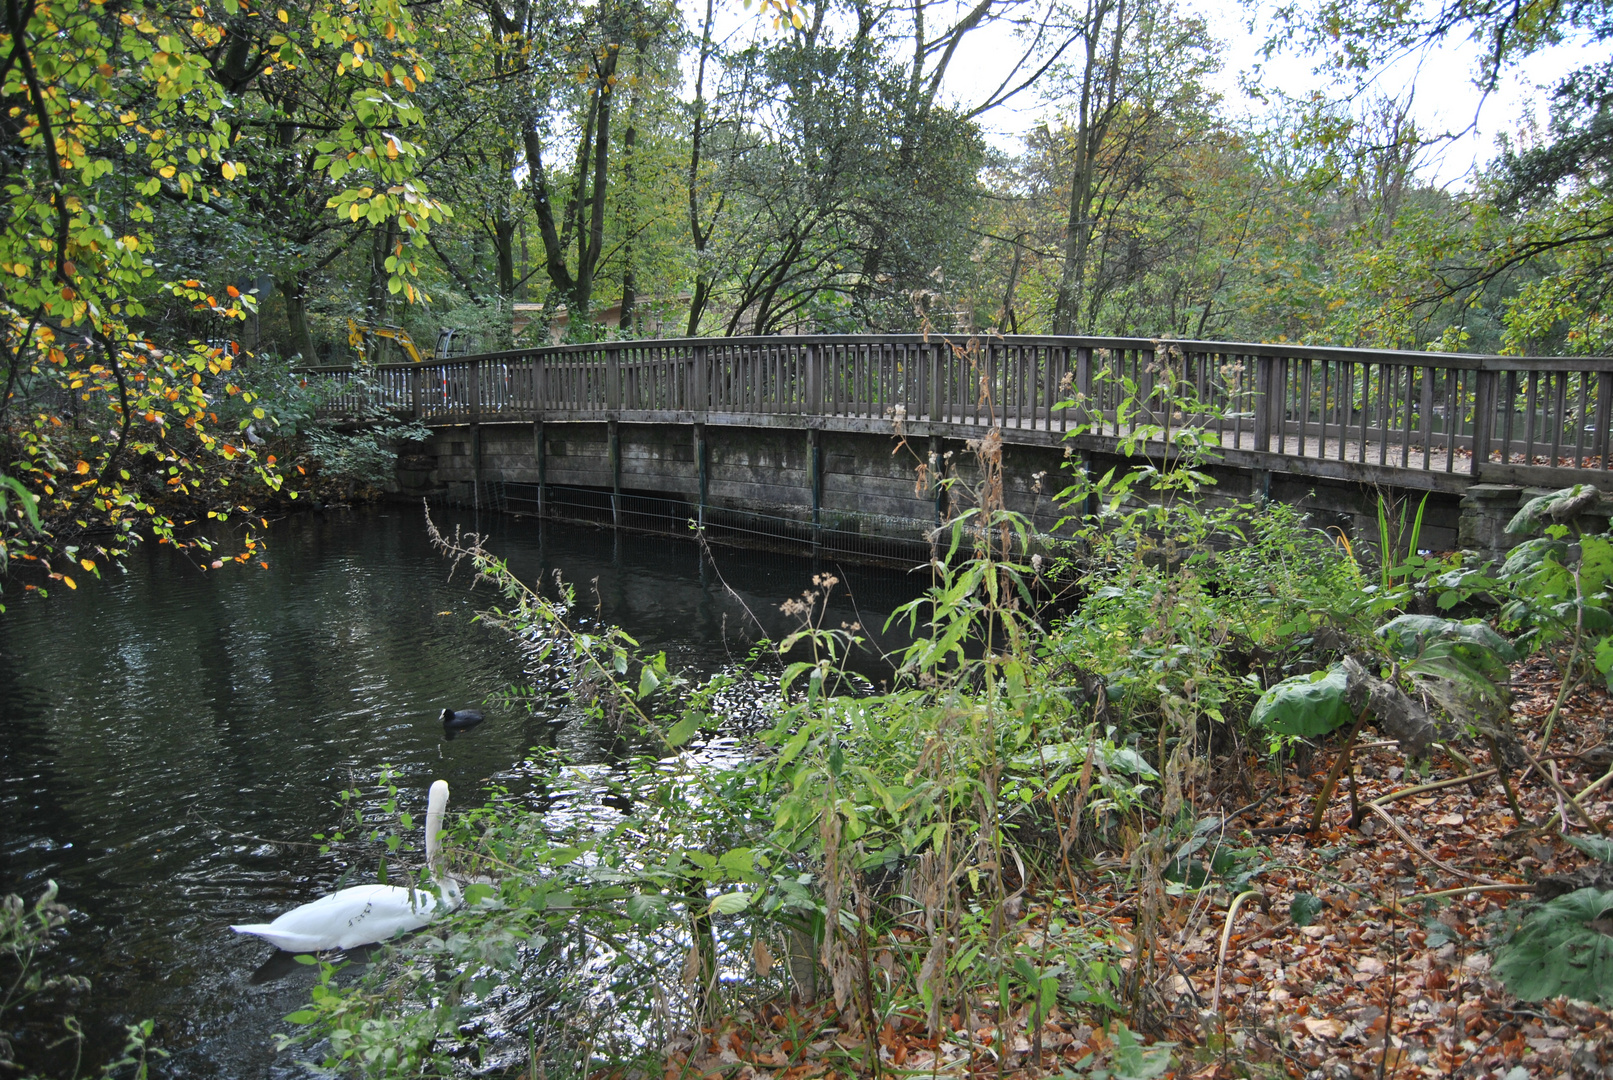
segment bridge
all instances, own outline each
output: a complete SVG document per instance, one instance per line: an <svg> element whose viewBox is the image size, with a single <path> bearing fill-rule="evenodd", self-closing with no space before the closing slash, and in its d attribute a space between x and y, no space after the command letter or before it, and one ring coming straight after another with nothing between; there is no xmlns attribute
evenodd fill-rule
<svg viewBox="0 0 1613 1080"><path fill-rule="evenodd" d="M1530 489L1588 483L1610 489L1613 358L1547 358L1108 337L968 336L930 334L620 340L353 369L314 369L338 382L326 414L413 417L432 427L434 438L400 456L399 486L525 514L600 519L622 527L686 531L692 519L720 538L785 541L854 556L906 559L966 497L974 467L969 441L1001 433L1005 503L1050 531L1064 515L1052 497L1069 481L1068 468L1104 470L1137 454L1164 455L1163 430L1195 425L1215 436L1215 498L1263 496L1294 503L1369 540L1375 537L1378 499L1427 499L1422 547L1504 550L1501 528Z"/></svg>

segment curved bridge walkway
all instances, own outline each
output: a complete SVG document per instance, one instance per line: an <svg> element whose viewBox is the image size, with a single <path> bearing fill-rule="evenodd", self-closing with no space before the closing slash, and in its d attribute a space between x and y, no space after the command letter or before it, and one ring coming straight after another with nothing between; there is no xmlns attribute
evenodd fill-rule
<svg viewBox="0 0 1613 1080"><path fill-rule="evenodd" d="M687 455L701 513L708 505L707 445L722 432L808 432L801 507L820 518L824 438L900 435L939 471L945 445L999 430L1006 448L1024 448L1023 464L1057 463L1067 449L1096 462L1164 448L1164 433L1192 424L1214 434L1222 471L1247 477L1244 491L1311 490L1313 505L1357 519L1366 515L1364 495L1315 498L1316 489L1433 494L1435 536L1455 542L1457 502L1465 497L1463 515L1508 516L1523 488L1587 482L1608 488L1613 407L1613 358L1516 357L1102 337L826 335L819 336L632 340L532 349L350 370L320 370L343 384L327 412L354 415L380 409L471 437L439 439L432 482L455 484L442 460L464 454L476 492L487 477L480 428L532 424L529 471L541 490L553 451L598 427L610 474L614 516L620 517L623 427L631 440L672 425L693 431L691 452L661 454L669 463ZM680 488L671 467L665 489L649 471L628 486L643 493ZM745 458L767 457L764 438Z"/></svg>

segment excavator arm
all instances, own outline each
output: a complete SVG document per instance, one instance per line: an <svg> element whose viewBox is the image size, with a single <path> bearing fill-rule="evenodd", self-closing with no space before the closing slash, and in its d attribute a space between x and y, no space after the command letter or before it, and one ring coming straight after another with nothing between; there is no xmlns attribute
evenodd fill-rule
<svg viewBox="0 0 1613 1080"><path fill-rule="evenodd" d="M423 363L423 358L417 348L408 332L398 327L362 325L350 318L348 321L350 345L363 352L370 338L375 338L392 340L407 354L413 363Z"/></svg>

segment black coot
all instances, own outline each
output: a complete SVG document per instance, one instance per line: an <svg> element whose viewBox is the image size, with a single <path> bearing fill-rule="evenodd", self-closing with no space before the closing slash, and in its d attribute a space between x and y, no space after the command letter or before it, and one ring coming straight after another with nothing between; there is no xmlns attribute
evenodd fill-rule
<svg viewBox="0 0 1613 1080"><path fill-rule="evenodd" d="M467 709L455 710L444 708L440 716L443 725L445 738L450 740L460 733L468 731L481 724L485 718L480 711Z"/></svg>

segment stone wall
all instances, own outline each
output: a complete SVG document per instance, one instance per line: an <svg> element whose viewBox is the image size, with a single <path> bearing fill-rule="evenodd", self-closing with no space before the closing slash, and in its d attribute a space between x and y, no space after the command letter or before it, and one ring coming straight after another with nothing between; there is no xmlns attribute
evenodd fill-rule
<svg viewBox="0 0 1613 1080"><path fill-rule="evenodd" d="M741 511L799 522L811 521L815 483L821 524L866 533L888 518L891 531L912 538L914 525L938 520L935 468L958 481L949 495L952 514L972 504L982 476L974 452L961 440L789 427L583 422L438 427L430 444L410 448L399 461L399 486L414 493L434 491L468 503L496 484L548 485L674 498L693 506L700 502L702 440L705 454L705 505L710 509ZM1341 531L1359 546L1377 546L1379 499L1388 499L1392 518L1410 523L1423 505L1419 547L1437 551L1466 548L1486 558L1500 558L1521 538L1508 536L1503 529L1521 504L1540 490L1481 483L1456 492L1419 491L1214 465L1205 470L1217 482L1203 493L1211 502L1245 502L1263 497L1300 507L1315 527ZM1003 448L1003 493L1006 506L1031 518L1038 530L1051 530L1067 512L1054 498L1073 480L1072 470L1085 467L1099 474L1128 463L1116 457L1070 455L1058 446L1008 445ZM1613 514L1613 498L1605 497L1580 527L1601 530ZM612 426L620 455L619 477L613 469Z"/></svg>

